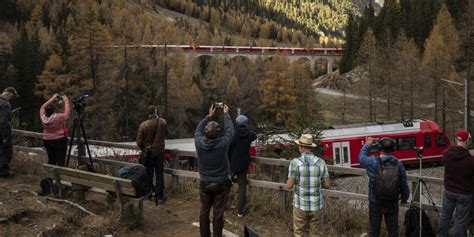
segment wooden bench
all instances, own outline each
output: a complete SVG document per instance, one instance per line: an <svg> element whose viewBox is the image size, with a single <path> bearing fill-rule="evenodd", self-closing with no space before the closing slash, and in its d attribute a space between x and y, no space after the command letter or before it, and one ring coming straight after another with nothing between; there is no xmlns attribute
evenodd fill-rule
<svg viewBox="0 0 474 237"><path fill-rule="evenodd" d="M85 171L47 164L43 164L43 166L48 172L50 170L51 178L54 179L58 187L58 197L63 198L66 190L65 190L64 186L66 182L92 188L114 192L117 196L120 206L121 211L124 211L125 200L124 195L130 196L129 200L137 201L140 214L141 216L143 212L143 197L139 198L131 198L136 196L136 191L132 184L131 180Z"/></svg>

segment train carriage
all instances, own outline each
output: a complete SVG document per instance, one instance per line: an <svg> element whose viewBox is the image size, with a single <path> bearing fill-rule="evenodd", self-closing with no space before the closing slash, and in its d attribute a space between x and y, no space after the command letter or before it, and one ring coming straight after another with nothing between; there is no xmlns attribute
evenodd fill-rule
<svg viewBox="0 0 474 237"><path fill-rule="evenodd" d="M360 167L358 159L358 155L367 137L381 138L386 137L392 138L396 143L396 149L392 154L405 164L417 163L417 152L414 147L424 147L423 159L423 163L434 162L441 162L442 152L450 145L450 141L441 128L434 121L417 119L409 122L392 122L365 124L360 124L336 127L333 129L328 129L322 131L320 144L323 150L323 158L329 162L335 165L347 167ZM377 148L373 147L368 154L378 154Z"/></svg>

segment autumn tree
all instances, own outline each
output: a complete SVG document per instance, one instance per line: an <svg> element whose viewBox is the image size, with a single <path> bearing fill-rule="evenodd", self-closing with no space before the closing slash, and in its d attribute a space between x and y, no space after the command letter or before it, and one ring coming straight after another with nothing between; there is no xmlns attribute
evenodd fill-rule
<svg viewBox="0 0 474 237"><path fill-rule="evenodd" d="M434 116L435 121L439 121L439 104L441 101L443 114L442 119L442 127L445 127L446 123L445 117L446 103L447 96L445 94L445 83L441 80L456 80L455 61L459 55L459 35L452 22L452 19L446 6L443 6L440 11L437 18L432 31L428 38L423 56L423 69L427 79L429 79L432 86L434 105L433 118Z"/></svg>
<svg viewBox="0 0 474 237"><path fill-rule="evenodd" d="M267 121L271 121L271 118L274 118L273 125L280 126L285 126L288 117L292 116L294 113L294 105L296 98L293 80L287 75L286 66L289 64L287 56L283 55L279 55L272 58L270 63L267 64L265 71L264 80L260 82L261 107L265 114Z"/></svg>

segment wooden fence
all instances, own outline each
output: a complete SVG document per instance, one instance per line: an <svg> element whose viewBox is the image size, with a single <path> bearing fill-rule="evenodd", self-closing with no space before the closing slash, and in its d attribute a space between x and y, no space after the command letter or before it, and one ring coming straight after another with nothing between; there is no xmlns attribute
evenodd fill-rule
<svg viewBox="0 0 474 237"><path fill-rule="evenodd" d="M278 166L280 170L279 182L273 182L253 179L249 179L249 186L279 190L279 202L281 207L286 207L290 190L288 190L285 182L287 177L288 167L291 161L284 159L280 159L260 157L254 157L253 161L259 165L263 164L268 165ZM172 176L172 187L176 189L179 184L179 177L186 177L199 179L199 172L188 171L179 169L179 157L197 157L196 153L187 151L174 150L175 154L175 159L173 159L172 168L165 168L165 173ZM364 194L354 193L328 189L323 189L323 194L330 197L345 198L352 200L367 201L369 197ZM328 171L338 174L344 174L362 176L366 175L365 169L328 165ZM93 140L88 140L88 144L114 148L118 148L138 150L137 146L130 144ZM93 158L93 162L106 165L117 165L121 166L126 165L136 165L135 163L113 160L109 159ZM13 129L13 135L42 139L42 133ZM14 146L14 150L39 154L46 154L45 150L19 146ZM443 185L443 179L432 177L422 176L421 178L428 184ZM411 175L407 175L408 181L412 183L412 187L415 187L420 178L419 176ZM435 210L440 211L442 206L423 204L423 209L432 211ZM415 192L413 195L415 200L420 200L419 194ZM70 156L77 159L77 156Z"/></svg>

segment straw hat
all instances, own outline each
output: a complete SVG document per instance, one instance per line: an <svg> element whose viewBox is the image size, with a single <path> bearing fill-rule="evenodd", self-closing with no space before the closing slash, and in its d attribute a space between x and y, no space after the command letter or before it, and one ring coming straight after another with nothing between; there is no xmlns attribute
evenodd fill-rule
<svg viewBox="0 0 474 237"><path fill-rule="evenodd" d="M298 140L294 140L295 143L301 146L308 147L314 147L318 146L314 143L313 142L313 136L310 134L302 134L300 138Z"/></svg>

